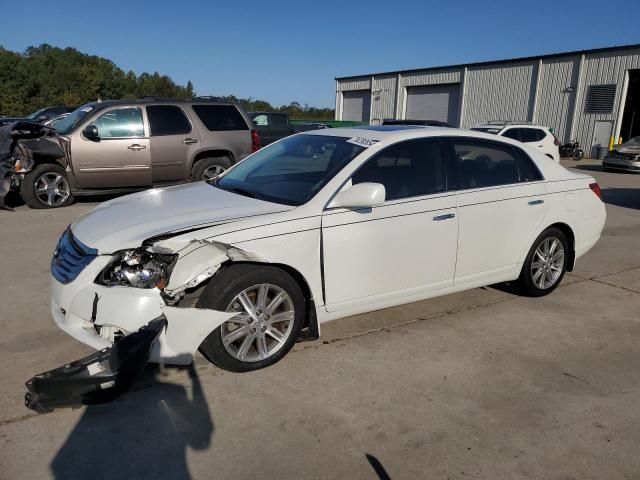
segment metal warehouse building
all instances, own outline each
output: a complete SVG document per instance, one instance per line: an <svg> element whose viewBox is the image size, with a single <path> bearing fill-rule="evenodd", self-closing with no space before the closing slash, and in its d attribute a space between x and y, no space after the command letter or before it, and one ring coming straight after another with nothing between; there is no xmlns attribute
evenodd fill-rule
<svg viewBox="0 0 640 480"><path fill-rule="evenodd" d="M391 72L336 78L336 120L358 121L379 124L385 119L438 120L464 128L494 120L528 121L553 128L560 141L578 140L587 152L595 152L595 146L608 146L610 137L627 139L640 134L640 44L596 49L505 60Z"/></svg>

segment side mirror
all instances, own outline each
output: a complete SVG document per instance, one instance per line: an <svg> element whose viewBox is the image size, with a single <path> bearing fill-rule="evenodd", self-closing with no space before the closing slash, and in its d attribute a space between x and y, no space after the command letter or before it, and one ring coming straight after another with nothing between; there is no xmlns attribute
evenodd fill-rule
<svg viewBox="0 0 640 480"><path fill-rule="evenodd" d="M381 205L385 202L386 193L384 185L377 183L364 182L352 186L346 190L338 193L330 203L327 208L370 208Z"/></svg>
<svg viewBox="0 0 640 480"><path fill-rule="evenodd" d="M99 133L98 129L95 125L91 124L84 128L83 132L82 132L85 137L90 140L99 140Z"/></svg>

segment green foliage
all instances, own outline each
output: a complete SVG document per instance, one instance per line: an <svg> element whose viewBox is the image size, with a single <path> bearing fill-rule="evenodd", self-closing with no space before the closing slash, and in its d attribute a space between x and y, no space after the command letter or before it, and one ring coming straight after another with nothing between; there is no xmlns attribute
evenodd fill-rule
<svg viewBox="0 0 640 480"><path fill-rule="evenodd" d="M73 48L63 49L44 44L37 47L30 47L23 53L13 52L0 47L0 113L7 115L24 115L43 107L62 104L76 106L99 99L138 98L144 96L154 96L188 98L195 96L191 82L184 86L178 85L165 75L144 73L137 77L133 71L125 72L108 59L85 54Z"/></svg>
<svg viewBox="0 0 640 480"><path fill-rule="evenodd" d="M23 53L13 52L0 47L0 114L15 116L26 115L40 108L57 105L79 106L87 102L103 99L139 98L147 96L174 98L191 98L195 95L192 83L188 81L186 86L178 85L167 75L143 73L138 76L132 71L125 72L108 59L83 53L73 48L62 49L43 44L36 47L30 47ZM247 111L275 111L287 113L292 119L301 118L307 120L334 120L334 110L329 108L317 108L295 102L277 107L264 100L238 98L232 95L218 98L224 101L238 103Z"/></svg>

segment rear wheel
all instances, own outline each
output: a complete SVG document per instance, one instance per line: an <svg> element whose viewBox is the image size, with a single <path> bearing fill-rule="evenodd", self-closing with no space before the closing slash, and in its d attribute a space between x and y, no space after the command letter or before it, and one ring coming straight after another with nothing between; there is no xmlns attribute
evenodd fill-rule
<svg viewBox="0 0 640 480"><path fill-rule="evenodd" d="M572 158L576 161L577 161L581 160L584 156L584 151L580 149L573 151Z"/></svg>
<svg viewBox="0 0 640 480"><path fill-rule="evenodd" d="M232 165L231 160L225 156L220 157L210 157L201 159L196 162L192 169L192 181L197 182L195 181L209 180L219 175Z"/></svg>
<svg viewBox="0 0 640 480"><path fill-rule="evenodd" d="M73 201L69 182L64 169L60 165L54 164L42 164L37 166L25 176L20 186L20 192L23 199L28 206L35 209L57 208L70 205Z"/></svg>
<svg viewBox="0 0 640 480"><path fill-rule="evenodd" d="M236 372L245 372L259 369L272 365L284 357L294 344L304 321L305 309L305 301L302 291L297 283L289 274L275 267L250 264L237 264L230 266L218 274L205 289L197 303L197 307L238 313L233 317L224 323L210 334L200 346L201 353L210 361L220 368Z"/></svg>
<svg viewBox="0 0 640 480"><path fill-rule="evenodd" d="M553 227L546 230L537 238L525 260L518 282L518 286L525 295L536 297L547 295L557 288L565 274L569 257L569 246L566 237L562 231Z"/></svg>

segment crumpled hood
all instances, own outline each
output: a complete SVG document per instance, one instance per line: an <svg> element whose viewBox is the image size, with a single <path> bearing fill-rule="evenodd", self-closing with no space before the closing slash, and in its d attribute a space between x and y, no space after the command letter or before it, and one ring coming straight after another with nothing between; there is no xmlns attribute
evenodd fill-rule
<svg viewBox="0 0 640 480"><path fill-rule="evenodd" d="M90 247L97 248L100 253L111 253L120 249L140 246L145 239L170 232L232 221L242 218L286 211L294 207L254 199L220 189L204 182L164 188L153 189L104 202L72 224L72 232L81 242Z"/></svg>

